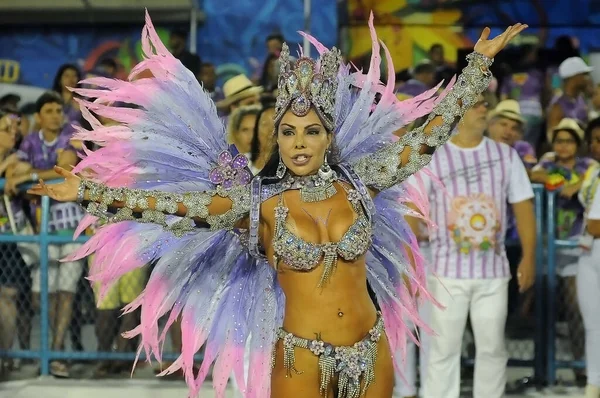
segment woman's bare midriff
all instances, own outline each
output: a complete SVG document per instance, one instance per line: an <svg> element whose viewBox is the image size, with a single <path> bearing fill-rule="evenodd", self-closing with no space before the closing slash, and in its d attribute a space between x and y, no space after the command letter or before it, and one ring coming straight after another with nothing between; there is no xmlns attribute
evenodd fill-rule
<svg viewBox="0 0 600 398"><path fill-rule="evenodd" d="M318 338L333 345L340 346L350 346L365 337L376 322L377 314L375 306L368 292L366 280L366 270L363 258L351 263L339 260L334 274L327 284L321 288L317 287L321 277L322 265L309 272L300 273L283 266L279 268L278 279L286 297L286 302L283 329L299 337L310 339Z"/></svg>
<svg viewBox="0 0 600 398"><path fill-rule="evenodd" d="M376 308L367 291L364 258L352 263L339 260L334 274L327 285L321 288L316 287L321 277L322 265L306 273L297 272L281 266L278 275L279 282L286 296L286 303L283 328L296 336L309 339L319 339L335 346L351 346L362 340L376 323L377 315ZM284 367L283 345L280 339L274 348L275 362L271 382L271 398L322 398L319 388L321 378L318 358L310 350L295 348L294 370L290 372ZM376 378L367 391L365 398L391 398L394 384L393 364L389 345L385 333L378 343L378 353L374 369ZM337 394L337 373L325 395L328 398L335 398Z"/></svg>

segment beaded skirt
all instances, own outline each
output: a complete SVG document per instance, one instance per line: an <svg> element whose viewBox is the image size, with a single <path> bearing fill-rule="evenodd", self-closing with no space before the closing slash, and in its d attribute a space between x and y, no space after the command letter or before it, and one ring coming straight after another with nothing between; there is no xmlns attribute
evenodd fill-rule
<svg viewBox="0 0 600 398"><path fill-rule="evenodd" d="M377 357L378 343L384 330L384 323L380 313L378 315L376 323L366 336L358 342L351 346L335 346L321 340L313 340L301 338L280 328L277 333L277 339L283 341L284 355L284 366L289 378L293 372L299 374L303 373L295 367L295 347L311 350L313 354L319 358L320 394L326 397L335 375L338 379L338 393L337 398L357 398L363 395L375 379L374 368ZM273 366L275 363L275 350L273 350Z"/></svg>

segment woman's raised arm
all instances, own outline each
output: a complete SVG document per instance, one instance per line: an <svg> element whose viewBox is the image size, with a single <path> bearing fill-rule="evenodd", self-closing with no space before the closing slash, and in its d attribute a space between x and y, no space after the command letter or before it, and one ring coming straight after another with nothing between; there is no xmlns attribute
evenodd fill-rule
<svg viewBox="0 0 600 398"><path fill-rule="evenodd" d="M249 191L247 187L238 187L227 190L220 188L212 191L198 192L189 192L180 194L157 191L125 188L111 188L104 185L83 179L64 169L57 167L56 172L66 179L61 183L49 185L42 181L27 192L42 196L46 195L55 200L65 202L77 202L87 204L86 211L106 222L133 221L158 224L180 236L194 229L196 223L206 223L211 230L222 229L231 229L247 215L249 208ZM181 217L181 219L169 223L168 215Z"/></svg>
<svg viewBox="0 0 600 398"><path fill-rule="evenodd" d="M381 191L401 182L428 164L434 151L449 139L455 125L469 108L475 104L479 95L488 88L492 76L489 68L493 61L493 57L528 25L516 24L506 29L504 33L488 41L490 30L485 28L472 53L467 56L468 64L463 70L454 85L432 111L423 125L405 134L397 141L376 152L357 161L354 168L365 184L374 191Z"/></svg>

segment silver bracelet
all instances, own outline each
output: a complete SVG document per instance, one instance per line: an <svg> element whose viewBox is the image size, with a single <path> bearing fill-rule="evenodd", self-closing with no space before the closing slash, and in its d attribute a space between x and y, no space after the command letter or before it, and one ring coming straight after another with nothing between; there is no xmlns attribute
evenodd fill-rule
<svg viewBox="0 0 600 398"><path fill-rule="evenodd" d="M80 204L84 201L86 186L85 180L81 179L81 180L78 187L77 196L76 202Z"/></svg>
<svg viewBox="0 0 600 398"><path fill-rule="evenodd" d="M480 53L476 52L471 53L466 56L467 61L473 61L479 65L481 67L490 68L494 62L494 58L490 58Z"/></svg>

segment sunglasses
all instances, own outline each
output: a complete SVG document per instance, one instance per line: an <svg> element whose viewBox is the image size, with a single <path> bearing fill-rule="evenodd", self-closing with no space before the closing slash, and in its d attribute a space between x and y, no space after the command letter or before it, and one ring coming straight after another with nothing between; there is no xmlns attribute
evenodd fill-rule
<svg viewBox="0 0 600 398"><path fill-rule="evenodd" d="M474 102L473 108L477 108L481 106L485 107L487 110L489 107L489 103L486 101L479 101L475 103Z"/></svg>

